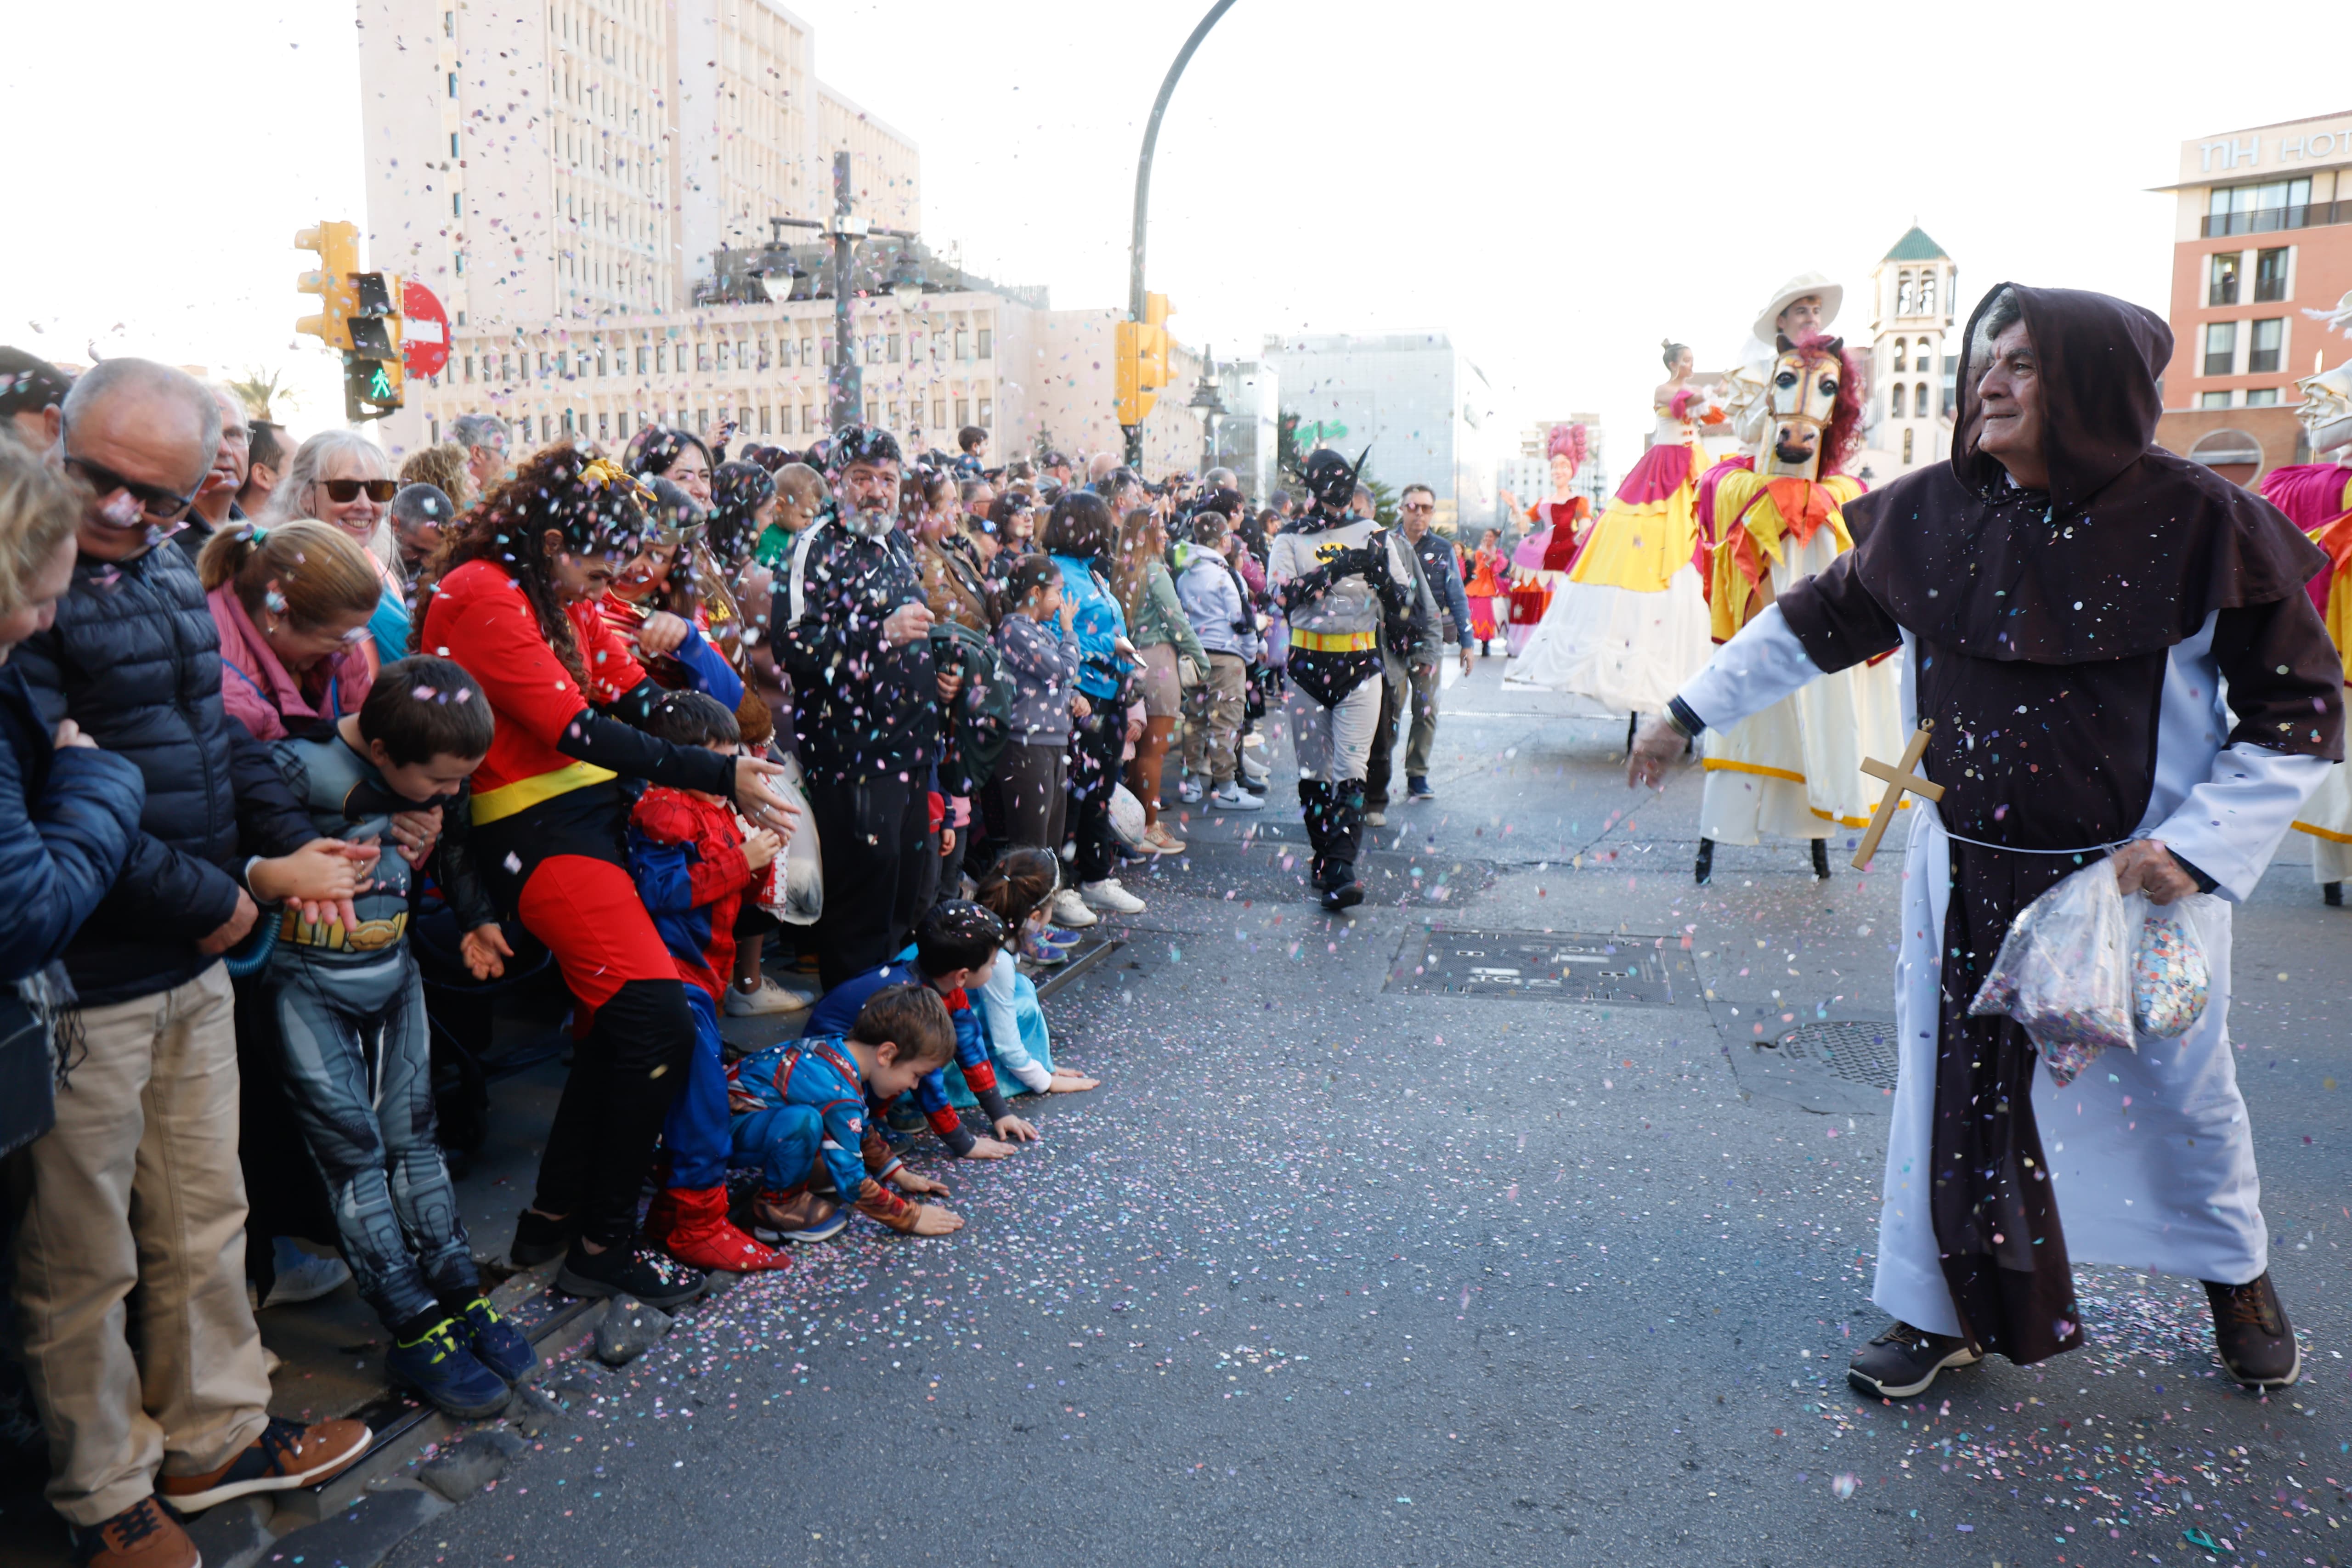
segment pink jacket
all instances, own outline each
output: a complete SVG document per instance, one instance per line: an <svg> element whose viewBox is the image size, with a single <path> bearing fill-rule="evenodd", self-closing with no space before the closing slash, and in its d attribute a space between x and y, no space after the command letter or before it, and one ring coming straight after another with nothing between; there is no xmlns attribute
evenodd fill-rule
<svg viewBox="0 0 2352 1568"><path fill-rule="evenodd" d="M219 631L224 710L265 743L287 737L287 721L332 721L357 710L373 684L377 667L373 643L362 641L329 657L299 680L280 663L227 583L207 595L208 605Z"/></svg>

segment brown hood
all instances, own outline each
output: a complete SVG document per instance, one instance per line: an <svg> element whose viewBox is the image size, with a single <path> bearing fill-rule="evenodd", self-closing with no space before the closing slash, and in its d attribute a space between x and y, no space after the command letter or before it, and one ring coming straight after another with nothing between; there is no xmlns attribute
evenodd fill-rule
<svg viewBox="0 0 2352 1568"><path fill-rule="evenodd" d="M2079 510L2152 448L2161 405L2158 380L2172 356L2174 338L2166 323L2143 307L2101 294L2072 289L2042 289L2003 283L1988 292L1970 317L1958 368L1958 417L1952 466L1966 485L1982 493L2008 486L2005 468L1976 447L1982 410L1975 386L1987 368L1979 324L2005 289L2016 298L2033 343L2044 390L2043 442L2050 464L2050 501L2061 516Z"/></svg>
<svg viewBox="0 0 2352 1568"><path fill-rule="evenodd" d="M2052 478L2049 492L2020 490L1975 441L1982 413L1973 385L1983 366L1965 349L1958 366L1958 415L1953 459L1913 471L1844 509L1857 543L1854 570L1872 597L1919 638L1985 658L2063 665L2147 653L2186 640L2216 610L2275 602L2299 592L2326 559L2265 500L2151 444L2160 404L2155 378L2171 352L2166 326L2142 308L2096 293L2001 286L1990 290L1971 316L1967 344L1973 350L1978 323L2002 289L2014 289L2034 339L2045 387L2044 440Z"/></svg>

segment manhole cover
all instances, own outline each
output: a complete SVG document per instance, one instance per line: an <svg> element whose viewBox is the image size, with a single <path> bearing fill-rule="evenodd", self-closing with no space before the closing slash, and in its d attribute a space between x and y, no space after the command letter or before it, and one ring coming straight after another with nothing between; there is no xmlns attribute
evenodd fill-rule
<svg viewBox="0 0 2352 1568"><path fill-rule="evenodd" d="M1695 1004L1702 996L1695 967L1676 939L1644 935L1433 930L1407 937L1385 987L1387 991L1549 1000L1572 1003L1668 1005Z"/></svg>
<svg viewBox="0 0 2352 1568"><path fill-rule="evenodd" d="M1842 1020L1804 1025L1781 1037L1776 1046L1786 1059L1816 1061L1833 1075L1858 1083L1892 1090L1897 1078L1897 1048L1895 1027L1891 1023Z"/></svg>

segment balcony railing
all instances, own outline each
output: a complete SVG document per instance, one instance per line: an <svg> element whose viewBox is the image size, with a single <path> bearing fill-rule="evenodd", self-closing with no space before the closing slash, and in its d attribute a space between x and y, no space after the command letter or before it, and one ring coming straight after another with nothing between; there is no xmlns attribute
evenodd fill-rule
<svg viewBox="0 0 2352 1568"><path fill-rule="evenodd" d="M2324 203L2268 207L2221 215L2210 215L2201 219L2201 237L2218 237L2352 223L2352 199Z"/></svg>

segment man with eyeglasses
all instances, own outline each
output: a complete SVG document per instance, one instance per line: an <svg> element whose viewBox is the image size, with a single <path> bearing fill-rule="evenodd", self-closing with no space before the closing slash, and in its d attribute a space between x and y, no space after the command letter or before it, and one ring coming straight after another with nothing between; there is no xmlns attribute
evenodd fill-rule
<svg viewBox="0 0 2352 1568"><path fill-rule="evenodd" d="M69 718L100 745L136 763L145 783L140 833L124 869L63 957L79 1005L79 1039L57 1100L56 1127L26 1149L29 1200L19 1236L15 1288L28 1372L53 1458L47 1498L77 1534L79 1563L163 1568L194 1563L197 1554L163 1503L190 1513L233 1497L316 1483L360 1457L370 1433L356 1420L302 1426L268 1416L270 1388L245 1286L243 1256L247 1202L238 1163L239 1089L230 982L218 957L254 929L261 904L285 900L305 920L357 924L350 899L375 849L319 837L262 746L224 714L217 628L188 559L168 544L214 467L222 410L203 386L179 370L119 358L85 372L64 401L51 461L89 487L72 583L50 626L12 649L11 659L51 724Z"/></svg>
<svg viewBox="0 0 2352 1568"><path fill-rule="evenodd" d="M198 489L184 526L173 540L193 563L215 531L225 523L246 519L237 499L247 479L250 454L250 436L242 402L226 388L216 384L206 388L220 409L220 436L212 466Z"/></svg>
<svg viewBox="0 0 2352 1568"><path fill-rule="evenodd" d="M1440 608L1437 649L1449 640L1458 643L1462 676L1466 679L1472 672L1475 644L1467 599L1453 542L1432 529L1436 503L1433 490L1425 485L1408 485L1399 498L1401 529ZM1409 799L1419 801L1436 797L1427 777L1435 738L1440 700L1439 660L1433 658L1410 666L1411 715L1405 756ZM1393 745L1393 724L1382 735Z"/></svg>
<svg viewBox="0 0 2352 1568"><path fill-rule="evenodd" d="M461 416L451 423L450 439L467 449L466 468L474 488L475 498L485 495L506 477L511 468L508 454L509 435L507 424L497 416L478 413Z"/></svg>

